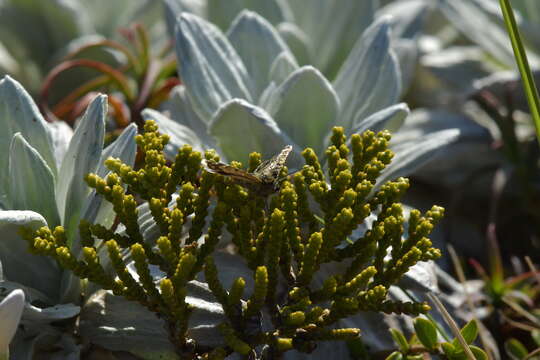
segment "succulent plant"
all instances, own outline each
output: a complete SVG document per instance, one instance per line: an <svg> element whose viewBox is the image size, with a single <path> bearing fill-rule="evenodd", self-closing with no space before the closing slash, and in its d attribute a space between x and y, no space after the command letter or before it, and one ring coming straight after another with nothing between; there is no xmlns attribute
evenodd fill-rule
<svg viewBox="0 0 540 360"><path fill-rule="evenodd" d="M34 345L58 340L53 337L62 332L48 323L74 317L78 314L81 291L78 280L58 267L54 262L29 254L25 246L21 246L21 239L17 230L21 225L38 228L47 225L51 226L64 225L69 235L69 243L78 243L74 231L82 218L106 224L113 223L112 208L82 183L83 176L90 171L106 175L107 171L101 163L109 155L115 156L130 164L134 162L136 147L133 138L136 132L135 125L128 126L114 143L103 149L103 141L105 134L105 118L107 110L107 97L102 95L96 97L80 120L74 133L65 123L46 123L30 96L19 83L7 76L0 80L0 120L4 129L0 135L0 227L2 234L0 245L0 262L3 270L0 282L1 296L14 289L24 289L26 296L26 303L21 322L25 326L20 335L15 338L15 346L31 355Z"/></svg>
<svg viewBox="0 0 540 360"><path fill-rule="evenodd" d="M146 121L144 134L136 136L145 158L139 171L117 159L110 158L105 162L111 173L105 177L94 174L86 176L87 184L112 205L120 223L118 228L82 220L79 229L82 258L78 257L63 226L23 230L33 253L51 256L64 268L104 288L94 306L114 302L112 294L138 303L162 319L175 352L181 359L224 358L231 353L271 359L290 351L312 353L320 342L358 339L359 329L341 327L340 321L361 311L412 314L424 313L430 309L426 303L387 300L388 288L399 280L416 262L436 259L441 255L427 237L443 214L443 209L435 206L424 214L417 210L410 211L407 234L404 235L402 206L398 202L408 187L408 181L403 178L384 183L375 191L376 180L393 156L388 148L389 132L354 134L348 140L342 128L334 127L330 145L327 150L328 167L324 172L312 148L302 152L306 163L301 171L282 181L278 193L268 198L223 177L201 169L202 154L187 146L182 147L172 164L168 165L162 151L169 137L159 134L154 122ZM248 273L230 282L215 260L227 254L230 258L228 266ZM114 338L116 330L111 327L112 319L93 319L94 330ZM260 154L254 153L249 156L249 171L253 171L261 162ZM372 213L375 218L363 235L356 232ZM117 344L112 350L133 351L132 346L124 341L122 345ZM141 227L141 216L153 223L154 231ZM208 162L216 159L215 152L207 151L204 156ZM154 349L154 355L164 356L164 350ZM133 194L145 202L138 207ZM209 294L213 304L204 304ZM206 330L199 328L204 318ZM336 271L329 275L328 266ZM279 168L284 177L287 170ZM83 337L88 330L79 331Z"/></svg>
<svg viewBox="0 0 540 360"><path fill-rule="evenodd" d="M128 1L68 1L56 0L47 2L7 0L0 3L0 21L3 25L0 31L0 76L7 74L18 79L32 95L36 95L46 74L60 58L85 43L115 36L117 29L136 21L144 23L148 27L153 27L153 35L163 36L156 25L162 17L162 9L159 1L140 0ZM82 54L97 60L105 60L114 64L121 59L117 53L98 51L94 49ZM75 88L80 80L87 77L88 73L74 71L78 75L62 79L63 87L56 87L62 96L66 90Z"/></svg>

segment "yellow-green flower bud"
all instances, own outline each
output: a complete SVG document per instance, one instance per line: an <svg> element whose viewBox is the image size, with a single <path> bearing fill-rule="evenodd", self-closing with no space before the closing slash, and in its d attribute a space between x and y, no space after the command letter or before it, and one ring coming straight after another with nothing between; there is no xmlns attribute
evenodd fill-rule
<svg viewBox="0 0 540 360"><path fill-rule="evenodd" d="M247 303L247 307L245 313L245 317L249 318L253 316L259 312L264 304L267 295L268 285L268 277L267 268L264 266L259 266L256 270L255 274L255 278L254 291L251 297Z"/></svg>
<svg viewBox="0 0 540 360"><path fill-rule="evenodd" d="M323 242L321 233L317 232L312 234L309 239L308 243L304 250L303 259L298 277L298 283L308 285L317 267L318 263L319 252L321 248Z"/></svg>

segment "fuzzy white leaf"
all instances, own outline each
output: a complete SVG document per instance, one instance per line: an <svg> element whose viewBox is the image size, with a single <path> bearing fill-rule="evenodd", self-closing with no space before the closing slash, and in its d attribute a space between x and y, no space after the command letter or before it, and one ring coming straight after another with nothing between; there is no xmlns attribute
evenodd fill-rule
<svg viewBox="0 0 540 360"><path fill-rule="evenodd" d="M333 79L352 49L356 41L373 20L377 2L373 0L342 0L338 1L318 0L296 0L290 2L296 22L309 39L308 44L310 56L309 62L325 74L329 79Z"/></svg>
<svg viewBox="0 0 540 360"><path fill-rule="evenodd" d="M378 111L396 103L401 92L401 77L398 63L390 47L390 20L384 17L374 22L364 33L355 45L342 67L334 83L334 87L341 102L341 111L339 123L349 130L353 119L362 119Z"/></svg>
<svg viewBox="0 0 540 360"><path fill-rule="evenodd" d="M212 148L215 147L212 137L208 133L207 124L205 119L201 119L193 109L193 107L189 99L185 86L179 85L174 88L171 92L169 99L161 105L162 114L168 118L190 129L195 133L202 143Z"/></svg>
<svg viewBox="0 0 540 360"><path fill-rule="evenodd" d="M299 67L293 55L289 52L283 52L275 58L271 65L268 80L275 82L278 86L285 80Z"/></svg>
<svg viewBox="0 0 540 360"><path fill-rule="evenodd" d="M271 66L275 59L282 53L291 53L287 45L268 21L256 13L247 10L243 10L234 21L227 33L228 38L242 60L246 68L251 80L252 92L253 99L256 101L264 89L267 85Z"/></svg>
<svg viewBox="0 0 540 360"><path fill-rule="evenodd" d="M287 44L292 53L293 53L299 64L305 65L310 63L310 54L309 45L310 41L308 36L296 25L288 22L284 22L277 25L277 29L281 37Z"/></svg>
<svg viewBox="0 0 540 360"><path fill-rule="evenodd" d="M234 99L222 105L210 125L210 132L215 138L227 160L237 160L247 164L248 154L255 151L260 152L264 158L269 158L279 152L287 145L293 145L294 148L298 149L293 142L278 126L268 113L262 109L250 104L243 100L239 99ZM299 159L299 155L294 150L289 157L289 161L295 159Z"/></svg>
<svg viewBox="0 0 540 360"><path fill-rule="evenodd" d="M20 237L19 232L21 226L25 226L34 230L47 225L46 220L40 214L30 211L17 211L0 211L0 231L2 235L0 238L0 260L2 263L5 279L12 281L17 282L23 285L34 288L52 299L58 299L61 274L62 273L55 261L48 257L30 254L28 251L28 245L26 241Z"/></svg>
<svg viewBox="0 0 540 360"><path fill-rule="evenodd" d="M55 177L56 175L56 163L54 155L52 138L45 121L31 97L19 83L6 75L0 82L0 124L3 131L0 131L0 154L8 154L13 135L18 132L22 134L32 147L38 151L42 157L47 163ZM8 156L0 156L0 197L6 193L8 172Z"/></svg>
<svg viewBox="0 0 540 360"><path fill-rule="evenodd" d="M353 133L361 133L367 130L370 130L374 132L378 132L385 129L390 131L393 133L400 129L406 118L409 115L410 111L406 103L400 103L379 111L364 119L356 119L353 123Z"/></svg>
<svg viewBox="0 0 540 360"><path fill-rule="evenodd" d="M176 32L176 51L179 64L179 72L187 91L194 109L203 120L208 121L222 103L236 97L251 101L250 82L248 74L242 61L225 36L216 26L194 15L183 13L177 21Z"/></svg>
<svg viewBox="0 0 540 360"><path fill-rule="evenodd" d="M497 60L501 61L510 66L514 66L515 62L510 40L507 35L505 30L502 26L498 25L496 20L490 14L490 8L486 8L486 2L475 0L443 0L438 4L442 12L462 33L462 34L493 55ZM502 20L502 13L498 13L499 20Z"/></svg>
<svg viewBox="0 0 540 360"><path fill-rule="evenodd" d="M233 20L242 10L247 9L256 12L265 18L272 24L278 24L286 20L290 20L292 16L290 11L288 2L285 0L267 0L263 1L257 0L229 0L225 2L221 0L208 0L206 5L209 19L221 28L224 29L228 28Z"/></svg>
<svg viewBox="0 0 540 360"><path fill-rule="evenodd" d="M48 128L51 135L54 152L54 156L56 161L56 167L60 168L63 157L64 158L70 142L73 135L73 131L71 127L66 123L62 121L56 121L54 122L47 123Z"/></svg>
<svg viewBox="0 0 540 360"><path fill-rule="evenodd" d="M0 303L0 360L10 352L8 347L17 329L21 316L25 301L23 290L14 290L5 298Z"/></svg>
<svg viewBox="0 0 540 360"><path fill-rule="evenodd" d="M111 144L104 149L101 155L96 173L104 179L109 172L104 163L110 157L120 159L125 164L130 166L134 165L137 147L135 141L135 137L137 134L137 129L136 125L132 123L124 129L118 138ZM107 227L112 225L114 218L113 207L111 203L103 200L102 196L97 194L93 189L88 200L84 205L83 213L82 217L91 223L101 224Z"/></svg>
<svg viewBox="0 0 540 360"><path fill-rule="evenodd" d="M438 156L438 152L443 152L446 146L456 141L459 137L460 133L459 129L451 128L426 134L417 138L412 142L400 145L393 148L395 155L391 162L377 179L376 189L386 182L397 178L401 176L406 176L412 173Z"/></svg>
<svg viewBox="0 0 540 360"><path fill-rule="evenodd" d="M301 148L312 147L318 154L322 153L325 139L328 135L332 126L335 122L339 111L339 101L331 85L318 70L310 66L305 66L294 72L274 91L269 109L279 127L298 144Z"/></svg>
<svg viewBox="0 0 540 360"><path fill-rule="evenodd" d="M57 209L55 198L55 180L51 169L40 155L24 138L20 133L14 135L11 145L9 156L9 186L8 196L10 208L14 210L31 210L39 213L46 218L48 223L52 228L60 224L60 218Z"/></svg>
<svg viewBox="0 0 540 360"><path fill-rule="evenodd" d="M56 188L57 194L57 204L62 221L69 239L73 237L90 191L84 180L87 173L96 172L103 148L105 129L105 120L107 112L107 96L99 94L89 105L73 135L66 156L63 160L60 170Z"/></svg>

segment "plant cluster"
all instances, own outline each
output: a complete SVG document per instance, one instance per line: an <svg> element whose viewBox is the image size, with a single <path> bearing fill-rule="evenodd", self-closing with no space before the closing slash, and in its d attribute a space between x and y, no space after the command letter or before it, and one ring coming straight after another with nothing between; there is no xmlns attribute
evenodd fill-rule
<svg viewBox="0 0 540 360"><path fill-rule="evenodd" d="M56 117L64 119L69 122L74 122L89 99L96 91L106 89L109 94L109 102L114 111L113 115L117 128L122 129L132 121L142 128L143 122L140 113L146 107L158 107L168 96L171 89L180 83L176 74L176 60L171 51L171 44L166 44L159 52L151 46L151 39L147 29L140 23L122 31L127 43L108 39L89 42L66 55L59 64L50 71L44 81L41 91L41 106ZM49 111L49 93L54 92L54 84L73 68L84 68L96 70L101 75L88 79L56 102L54 106ZM91 50L116 50L125 57L125 61L118 64L112 65L102 60L96 60L84 54Z"/></svg>
<svg viewBox="0 0 540 360"><path fill-rule="evenodd" d="M424 318L416 318L414 323L415 334L408 341L402 332L396 329L391 329L391 334L399 349L388 356L385 360L399 360L404 358L411 359L417 358L422 359L424 354L438 355L451 360L464 360L469 359L463 346L460 341L465 341L473 355L478 360L483 360L488 358L485 352L472 344L478 336L478 327L475 320L469 322L460 329L460 334L461 340L457 337L453 339L444 339L448 341L439 341L439 332L436 325L431 321Z"/></svg>
<svg viewBox="0 0 540 360"><path fill-rule="evenodd" d="M104 178L91 173L85 177L88 185L112 204L124 231L82 221L79 228L83 256L78 260L61 227L24 231L32 252L53 257L61 266L117 295L138 302L164 320L172 343L182 358L224 358L229 352L273 359L290 349L311 353L319 341L355 339L361 329L336 327L339 320L362 311L417 315L429 311L428 303L387 300L387 291L417 262L436 259L441 255L427 237L443 214L443 209L435 206L424 214L417 210L411 211L407 230L400 200L410 184L403 177L374 189L377 178L393 157L388 147L389 132L356 134L347 139L341 128L335 128L327 151L328 165L326 177L315 153L309 148L302 153L306 163L300 171L282 181L279 191L269 198L258 196L227 178L204 170L202 155L186 145L178 153L173 163L167 163L162 152L169 136L159 134L154 122L146 121L144 134L135 137L144 157L142 167L137 170L111 157L105 162L111 173ZM223 337L222 347L205 348L190 338L190 314L194 308L187 300L187 286L200 272L223 310L226 320L218 325ZM237 278L229 290L223 287L213 260L218 244L229 239L253 273L253 279ZM161 234L155 243L143 237L137 220L138 200L146 201ZM343 270L327 276L319 270L326 265L338 262L343 265ZM377 217L362 235L356 230L374 213ZM252 171L261 163L260 154L252 153L248 170ZM164 275L156 282L149 271L152 266L158 267ZM101 265L105 258L100 249L105 249L113 271ZM252 294L245 294L246 281L254 281ZM217 160L215 153L209 151L204 154L206 160ZM128 257L133 260L135 271L131 272L126 266Z"/></svg>

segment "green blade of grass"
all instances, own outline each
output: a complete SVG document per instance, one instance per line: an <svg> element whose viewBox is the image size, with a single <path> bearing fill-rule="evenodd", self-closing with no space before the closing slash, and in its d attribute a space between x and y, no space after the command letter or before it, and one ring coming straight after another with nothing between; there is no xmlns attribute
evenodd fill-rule
<svg viewBox="0 0 540 360"><path fill-rule="evenodd" d="M524 90L526 94L532 117L534 121L538 143L540 144L540 101L537 89L530 68L526 54L511 6L509 0L500 0L501 7L507 30L509 34L516 60L523 82Z"/></svg>

